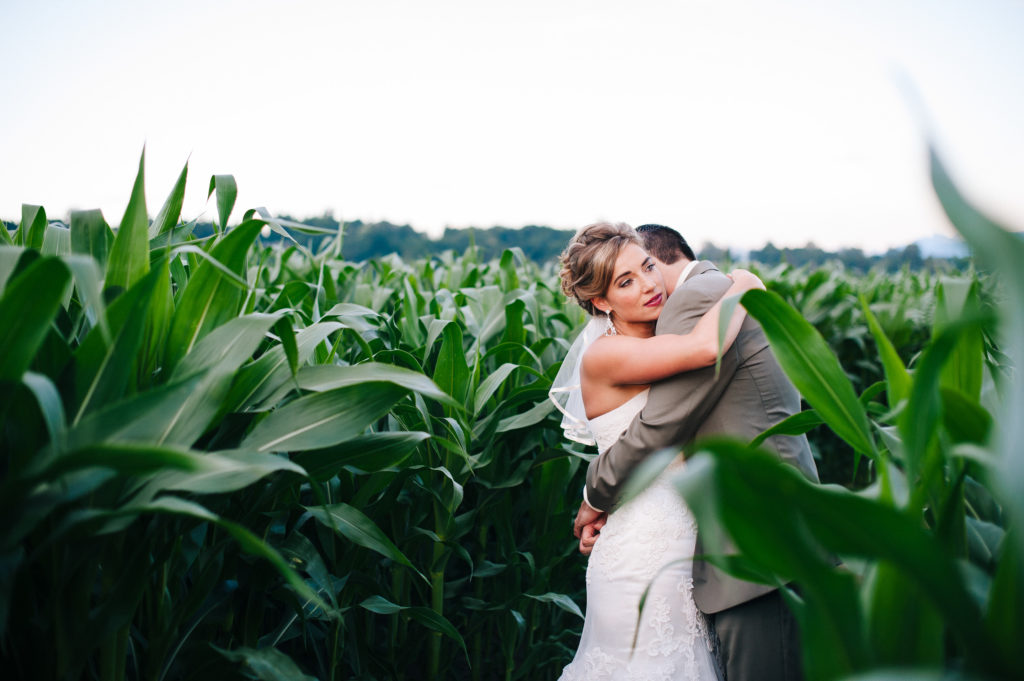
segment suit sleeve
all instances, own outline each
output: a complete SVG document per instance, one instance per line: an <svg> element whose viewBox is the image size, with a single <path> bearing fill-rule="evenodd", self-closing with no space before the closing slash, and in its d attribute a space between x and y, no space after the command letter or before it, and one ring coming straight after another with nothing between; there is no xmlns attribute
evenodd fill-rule
<svg viewBox="0 0 1024 681"><path fill-rule="evenodd" d="M611 510L619 500L624 486L633 470L650 454L665 447L683 445L693 440L700 426L728 385L739 364L739 339L723 354L720 372L716 379L714 366L678 374L652 385L645 407L617 442L590 463L587 474L586 499L596 509ZM658 326L658 333L687 333L731 285L731 281L716 270L694 278L699 280L680 288L670 297ZM749 327L749 318L743 328Z"/></svg>

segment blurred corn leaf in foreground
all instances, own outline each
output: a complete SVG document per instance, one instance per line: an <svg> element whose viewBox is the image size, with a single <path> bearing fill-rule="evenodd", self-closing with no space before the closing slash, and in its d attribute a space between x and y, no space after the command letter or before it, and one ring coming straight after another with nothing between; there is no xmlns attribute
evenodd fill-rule
<svg viewBox="0 0 1024 681"><path fill-rule="evenodd" d="M814 418L796 417L786 432L799 433L821 422L867 460L874 483L857 493L836 485L814 485L755 446L726 440L705 441L677 485L704 523L716 518L727 527L741 553L729 558L713 547L714 561L738 573L772 575L765 580L779 585L800 622L806 676L812 681L840 679L928 678L999 679L1024 677L1018 644L1024 632L1024 545L1019 528L1024 517L1024 452L1020 447L1024 389L1014 375L1024 358L1024 241L985 217L961 196L933 151L932 181L947 214L1000 286L995 308L986 303L976 279L946 279L936 287L932 337L909 369L865 301L861 302L885 378L885 391L867 391L860 399L821 333L777 295L753 290L741 302L761 322L780 362L813 410Z"/></svg>

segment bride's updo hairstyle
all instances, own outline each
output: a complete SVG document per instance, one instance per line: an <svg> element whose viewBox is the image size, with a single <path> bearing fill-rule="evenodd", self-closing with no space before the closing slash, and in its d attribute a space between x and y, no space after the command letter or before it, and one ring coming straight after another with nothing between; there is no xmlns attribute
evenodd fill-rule
<svg viewBox="0 0 1024 681"><path fill-rule="evenodd" d="M574 298L579 305L592 316L600 312L591 302L593 298L604 295L612 282L615 263L620 252L629 244L643 245L634 229L626 223L600 222L584 227L577 232L560 256L562 267L560 274L562 291L569 297Z"/></svg>

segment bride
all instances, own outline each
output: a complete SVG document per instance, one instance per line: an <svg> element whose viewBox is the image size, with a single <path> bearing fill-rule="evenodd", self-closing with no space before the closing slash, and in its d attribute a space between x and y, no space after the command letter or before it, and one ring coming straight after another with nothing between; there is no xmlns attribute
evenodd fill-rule
<svg viewBox="0 0 1024 681"><path fill-rule="evenodd" d="M587 607L582 637L575 656L560 677L563 681L607 679L680 679L710 681L720 678L706 627L692 597L692 564L697 530L695 520L669 481L670 474L684 466L681 455L646 490L611 513L601 528L587 567ZM720 302L713 306L688 335L654 334L655 324L667 297L664 279L632 228L622 223L598 223L579 230L562 254L561 289L593 316L572 346L551 389L551 397L564 414L562 425L568 438L607 450L644 406L650 384L668 376L713 364L717 355ZM745 270L736 270L726 297L764 286L757 277ZM724 339L727 347L734 341L743 320L743 309L737 306ZM639 620L641 597L648 591Z"/></svg>

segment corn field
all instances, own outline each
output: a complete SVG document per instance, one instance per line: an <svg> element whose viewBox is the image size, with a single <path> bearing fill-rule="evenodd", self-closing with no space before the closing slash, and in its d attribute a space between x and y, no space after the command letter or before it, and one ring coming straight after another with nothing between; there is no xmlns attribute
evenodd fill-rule
<svg viewBox="0 0 1024 681"><path fill-rule="evenodd" d="M117 231L97 211L73 211L68 224L48 220L43 207L25 205L18 231L0 230L0 663L8 679L554 679L572 656L583 624L585 559L578 555L570 531L591 450L565 441L546 391L585 313L560 295L554 263L534 264L514 249L487 263L470 251L409 262L393 256L356 264L339 257L344 233L324 233L317 249L301 246L291 235L311 228L250 209L231 227L236 191L232 176L210 178L219 229L210 239L194 238L195 223L181 220L187 165L153 220L146 210L143 160ZM763 269L769 292L748 292L742 303L763 325L778 359L806 399L807 410L767 432L809 433L826 485L811 486L750 443L721 440L699 443L678 486L699 517L718 516L742 551L715 561L751 579L780 584L801 625L807 679L1024 678L1017 648L1024 629L1024 452L1021 448L1024 389L1013 373L1024 355L1024 243L967 204L934 157L932 182L950 217L974 250L979 269L953 278L914 272L856 277L832 269ZM259 236L269 228L284 240L269 246Z"/></svg>

